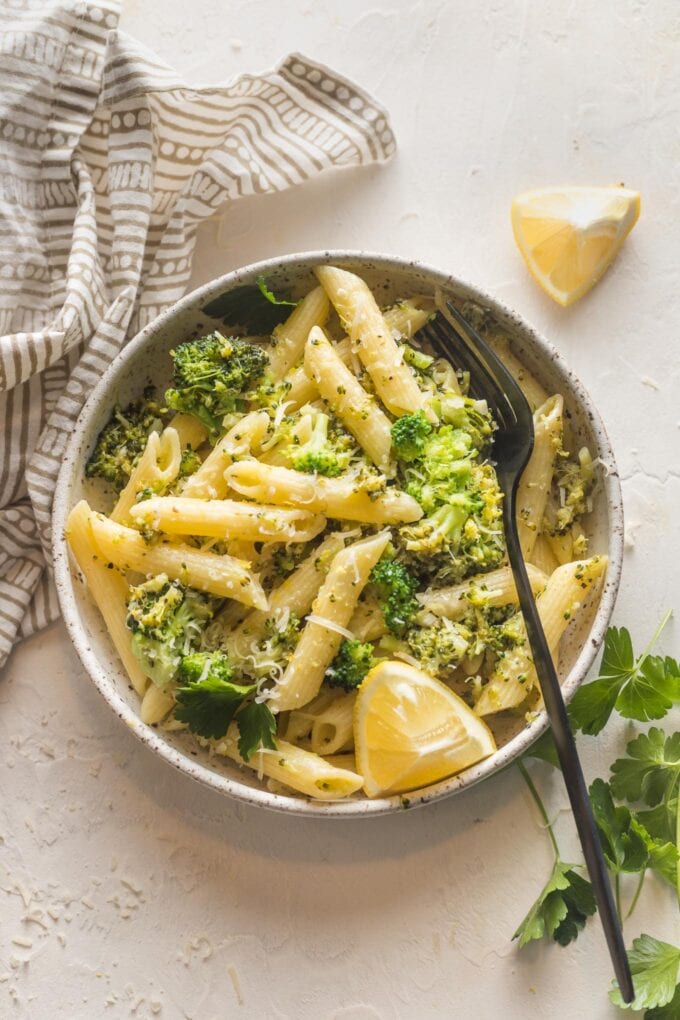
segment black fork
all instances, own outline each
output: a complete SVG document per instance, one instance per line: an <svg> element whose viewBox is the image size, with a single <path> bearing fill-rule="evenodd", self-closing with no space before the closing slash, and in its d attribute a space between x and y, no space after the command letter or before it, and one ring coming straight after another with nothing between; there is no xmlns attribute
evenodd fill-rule
<svg viewBox="0 0 680 1020"><path fill-rule="evenodd" d="M574 817L615 973L624 1002L633 1002L634 992L623 936L576 746L555 668L535 603L522 554L516 523L516 496L518 484L532 452L534 441L533 415L521 388L488 344L451 303L447 302L447 318L440 314L421 331L420 336L428 340L436 351L447 360L470 374L471 387L477 397L486 399L498 426L494 440L494 457L499 485L504 495L503 516L508 558L512 570L534 662Z"/></svg>

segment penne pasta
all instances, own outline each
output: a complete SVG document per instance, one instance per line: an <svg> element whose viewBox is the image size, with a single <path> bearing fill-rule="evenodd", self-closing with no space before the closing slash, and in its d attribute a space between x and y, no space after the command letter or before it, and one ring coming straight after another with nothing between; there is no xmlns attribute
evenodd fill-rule
<svg viewBox="0 0 680 1020"><path fill-rule="evenodd" d="M419 388L415 374L403 358L403 352L397 344L369 288L361 278L345 270L330 266L319 266L314 271L335 307L344 325L356 351L372 380L381 401L393 414L398 415L422 410L429 414L426 404L426 395Z"/></svg>
<svg viewBox="0 0 680 1020"><path fill-rule="evenodd" d="M391 334L396 333L407 339L411 339L414 335L428 320L432 313L431 309L418 307L421 299L411 298L384 312L384 318ZM290 369L284 379L288 386L285 401L290 412L297 410L318 397L318 391L316 385L306 372L302 364ZM352 347L350 339L346 337L333 344L333 349L342 362L348 367L352 366Z"/></svg>
<svg viewBox="0 0 680 1020"><path fill-rule="evenodd" d="M413 522L422 518L423 510L414 498L394 487L387 487L383 492L373 493L360 489L352 476L328 478L307 474L283 467L260 463L254 460L244 460L230 466L225 473L228 484L233 490L251 500L302 508L337 519L379 524Z"/></svg>
<svg viewBox="0 0 680 1020"><path fill-rule="evenodd" d="M142 699L140 710L140 716L143 722L149 725L154 725L163 721L172 710L175 704L175 699L168 693L152 682L149 685Z"/></svg>
<svg viewBox="0 0 680 1020"><path fill-rule="evenodd" d="M563 398L559 395L554 395L538 408L534 415L534 444L532 454L520 480L517 491L517 524L521 548L525 560L530 560L532 551L541 526L552 481L557 453L561 446L563 423Z"/></svg>
<svg viewBox="0 0 680 1020"><path fill-rule="evenodd" d="M383 313L384 320L392 333L397 333L406 340L412 339L416 332L424 326L434 313L434 303L431 298L413 297L402 301Z"/></svg>
<svg viewBox="0 0 680 1020"><path fill-rule="evenodd" d="M344 752L346 753L335 754L324 756L324 760L329 764L337 768L343 769L354 772L358 771L357 770L355 754Z"/></svg>
<svg viewBox="0 0 680 1020"><path fill-rule="evenodd" d="M606 556L595 556L588 560L564 564L551 575L544 591L537 601L539 615L551 653L555 657L561 637L573 616L603 577L608 563ZM501 657L487 684L483 686L480 696L475 706L475 712L481 716L490 714L518 706L538 684L536 673L524 630L524 642Z"/></svg>
<svg viewBox="0 0 680 1020"><path fill-rule="evenodd" d="M218 754L226 756L300 793L318 800L334 800L350 796L361 788L363 781L361 776L349 770L336 767L312 752L282 740L276 739L276 750L265 749L255 752L248 762L244 762L238 751L238 728L232 723L225 738L212 744L214 751Z"/></svg>
<svg viewBox="0 0 680 1020"><path fill-rule="evenodd" d="M543 533L539 533L535 542L531 555L532 564L549 576L563 562L567 562L572 559L571 554L562 560L558 560L555 555L549 537ZM571 552L571 540L569 544Z"/></svg>
<svg viewBox="0 0 680 1020"><path fill-rule="evenodd" d="M326 527L326 519L306 510L292 509L228 500L207 500L194 498L166 496L151 498L135 505L130 513L134 524L173 535L194 535L251 542L306 542L317 536Z"/></svg>
<svg viewBox="0 0 680 1020"><path fill-rule="evenodd" d="M424 611L455 620L463 617L471 605L482 605L486 608L494 608L517 603L518 598L512 571L508 565L486 573L477 575L453 586L427 591L417 596L418 601ZM548 578L547 574L531 564L527 564L527 572L533 593L537 594L545 588Z"/></svg>
<svg viewBox="0 0 680 1020"><path fill-rule="evenodd" d="M340 531L328 536L293 572L290 576L271 592L268 609L251 611L227 638L227 648L232 657L243 657L251 653L253 646L264 636L268 621L276 622L284 612L295 615L300 621L309 611L336 553L344 547L344 536Z"/></svg>
<svg viewBox="0 0 680 1020"><path fill-rule="evenodd" d="M382 532L353 544L337 553L332 562L327 576L312 606L314 621L308 620L283 676L274 688L271 697L271 706L279 711L301 707L309 702L319 691L327 668L338 650L343 632L350 620L362 591L368 581L370 572L382 554L390 538L390 532Z"/></svg>
<svg viewBox="0 0 680 1020"><path fill-rule="evenodd" d="M144 574L167 574L169 578L219 597L229 598L262 609L267 607L267 599L258 579L243 562L227 555L217 555L182 544L148 544L138 532L114 522L87 507L96 550L106 563L110 563L124 571L132 570Z"/></svg>
<svg viewBox="0 0 680 1020"><path fill-rule="evenodd" d="M353 731L353 716L356 694L343 694L336 698L322 711L316 714L312 723L310 738L311 750L317 754L324 755L334 754L344 750L352 750L354 746Z"/></svg>
<svg viewBox="0 0 680 1020"><path fill-rule="evenodd" d="M309 333L304 355L304 369L315 385L322 398L327 402L333 412L353 435L379 470L387 475L393 473L391 450L391 422L369 394L365 390L354 374L348 369L320 329L316 328Z"/></svg>
<svg viewBox="0 0 680 1020"><path fill-rule="evenodd" d="M285 740L295 743L303 742L305 746L310 746L310 739L313 721L328 708L338 698L338 692L331 689L323 687L314 699L302 708L280 714L278 718L285 718L285 724L281 730L282 735Z"/></svg>
<svg viewBox="0 0 680 1020"><path fill-rule="evenodd" d="M111 515L112 519L121 524L130 524L130 511L135 505L139 494L146 490L156 493L162 492L178 477L181 460L181 447L178 433L174 428L168 427L160 434L152 432L148 438L146 446L125 487L121 492Z"/></svg>
<svg viewBox="0 0 680 1020"><path fill-rule="evenodd" d="M248 455L262 443L270 427L270 417L265 411L255 411L245 416L230 429L219 441L198 470L188 478L182 491L182 496L203 499L221 499L226 495L227 487L224 477L224 471L234 460Z"/></svg>
<svg viewBox="0 0 680 1020"><path fill-rule="evenodd" d="M207 431L203 424L194 416L179 412L174 414L170 422L170 427L176 431L182 448L190 448L196 451L207 439Z"/></svg>
<svg viewBox="0 0 680 1020"><path fill-rule="evenodd" d="M348 628L357 640L364 642L376 641L388 631L377 599L364 597L360 601L350 621Z"/></svg>
<svg viewBox="0 0 680 1020"><path fill-rule="evenodd" d="M277 380L283 379L289 370L301 359L306 341L311 329L316 326L321 327L327 321L330 311L329 301L322 287L316 287L300 302L286 321L275 329L272 335L272 344L269 354L269 366L272 377Z"/></svg>
<svg viewBox="0 0 680 1020"><path fill-rule="evenodd" d="M65 531L68 543L87 584L90 593L104 620L110 637L137 694L143 695L149 683L131 649L129 632L126 625L126 600L129 587L124 577L116 570L108 568L107 562L103 560L95 543L91 525L92 513L86 501L80 501L70 513Z"/></svg>

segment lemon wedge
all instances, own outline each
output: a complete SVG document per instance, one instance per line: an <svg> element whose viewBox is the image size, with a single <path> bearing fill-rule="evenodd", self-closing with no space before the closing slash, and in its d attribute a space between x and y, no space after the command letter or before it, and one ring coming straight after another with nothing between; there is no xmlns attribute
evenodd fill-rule
<svg viewBox="0 0 680 1020"><path fill-rule="evenodd" d="M563 306L571 305L593 287L610 265L639 217L640 197L638 192L621 187L562 187L540 189L523 193L513 200L511 212L512 226L516 242L532 275L541 287L556 301Z"/></svg>
<svg viewBox="0 0 680 1020"><path fill-rule="evenodd" d="M496 744L489 728L445 685L419 669L400 661L386 660L369 672L360 687L355 707L354 725L357 768L364 778L364 790L368 797L405 792L432 784L481 760L495 751Z"/></svg>

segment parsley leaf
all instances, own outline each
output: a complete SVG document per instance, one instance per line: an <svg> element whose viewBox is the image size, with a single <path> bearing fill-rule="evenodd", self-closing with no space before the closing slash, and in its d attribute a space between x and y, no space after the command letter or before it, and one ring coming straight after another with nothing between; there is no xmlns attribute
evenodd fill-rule
<svg viewBox="0 0 680 1020"><path fill-rule="evenodd" d="M667 738L661 728L653 727L647 733L643 733L627 744L626 757L618 759L611 767L611 789L616 797L632 802L643 801L651 808L668 799L680 776L680 731Z"/></svg>
<svg viewBox="0 0 680 1020"><path fill-rule="evenodd" d="M623 717L643 721L662 718L680 697L680 666L670 657L651 656L650 652L670 616L670 611L664 617L648 647L639 658L635 658L629 631L624 628L609 627L606 635L600 673L597 679L579 689L571 702L569 712L573 726L589 735L597 735L602 730L615 708Z"/></svg>
<svg viewBox="0 0 680 1020"><path fill-rule="evenodd" d="M244 761L248 762L253 754L258 750L263 747L275 750L276 720L268 706L264 703L250 702L238 713L237 722L240 734L238 744L239 753Z"/></svg>
<svg viewBox="0 0 680 1020"><path fill-rule="evenodd" d="M648 867L656 873L662 879L675 888L677 881L678 852L674 842L658 840L652 837L645 829L646 843L649 856Z"/></svg>
<svg viewBox="0 0 680 1020"><path fill-rule="evenodd" d="M676 996L676 985L680 960L680 948L658 940L645 933L633 941L633 948L627 953L633 978L635 991L635 1001L629 1004L623 1001L619 989L615 986L610 993L610 1000L619 1008L639 1010L667 1006ZM666 1013L670 1018L678 1014Z"/></svg>
<svg viewBox="0 0 680 1020"><path fill-rule="evenodd" d="M189 728L197 735L210 739L218 739L224 736L237 710L245 698L256 689L256 684L243 686L214 675L209 675L204 679L190 682L178 688L176 694L178 704L174 713L177 719L188 724Z"/></svg>
<svg viewBox="0 0 680 1020"><path fill-rule="evenodd" d="M672 798L647 811L638 811L636 814L639 821L654 839L660 842L674 842L676 838L676 822L678 807L678 798Z"/></svg>
<svg viewBox="0 0 680 1020"><path fill-rule="evenodd" d="M588 917L595 913L596 906L590 883L575 872L572 865L556 860L551 875L538 898L514 934L513 939L519 939L520 948L533 940L552 937L555 941L564 946L576 938L579 932L584 926Z"/></svg>
<svg viewBox="0 0 680 1020"><path fill-rule="evenodd" d="M677 1020L680 1015L680 984L676 986L675 993L671 1001L664 1006L656 1007L646 1011L645 1016L645 1020Z"/></svg>
<svg viewBox="0 0 680 1020"><path fill-rule="evenodd" d="M257 278L257 286L264 297L273 305L296 307L299 302L297 302L281 299L277 299L273 292L268 287L264 275Z"/></svg>
<svg viewBox="0 0 680 1020"><path fill-rule="evenodd" d="M597 779L590 785L589 792L594 816L600 837L603 851L609 867L614 873L627 872L638 872L648 865L649 853L647 845L647 832L627 807L614 804L609 786L603 779Z"/></svg>

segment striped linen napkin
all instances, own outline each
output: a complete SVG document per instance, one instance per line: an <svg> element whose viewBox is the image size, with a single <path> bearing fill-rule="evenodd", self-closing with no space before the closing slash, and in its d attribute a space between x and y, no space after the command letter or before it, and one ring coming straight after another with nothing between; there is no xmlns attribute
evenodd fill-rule
<svg viewBox="0 0 680 1020"><path fill-rule="evenodd" d="M386 112L352 83L299 55L288 56L273 72L241 76L220 87L190 88L154 55L117 30L119 2L107 0L5 0L0 27L0 666L15 642L58 618L58 607L49 574L50 513L56 478L67 439L87 394L128 339L187 290L198 223L238 197L283 190L334 166L359 166L388 159L395 147Z"/></svg>

